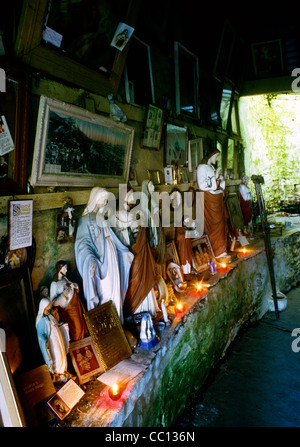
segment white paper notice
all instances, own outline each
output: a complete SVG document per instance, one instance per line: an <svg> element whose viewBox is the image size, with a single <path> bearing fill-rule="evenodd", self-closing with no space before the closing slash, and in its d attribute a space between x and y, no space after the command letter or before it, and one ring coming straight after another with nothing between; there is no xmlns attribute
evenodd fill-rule
<svg viewBox="0 0 300 447"><path fill-rule="evenodd" d="M9 130L6 120L4 116L1 116L0 121L0 155L3 155L10 152L14 150L14 143Z"/></svg>
<svg viewBox="0 0 300 447"><path fill-rule="evenodd" d="M45 30L43 34L43 39L47 42L49 42L55 46L59 48L60 48L63 36L54 30L46 26Z"/></svg>
<svg viewBox="0 0 300 447"><path fill-rule="evenodd" d="M33 200L22 200L20 201L10 201L10 250L14 250L20 248L27 247L32 245L32 224Z"/></svg>
<svg viewBox="0 0 300 447"><path fill-rule="evenodd" d="M57 395L67 404L67 405L71 410L79 401L83 396L85 394L83 390L71 379L58 391Z"/></svg>
<svg viewBox="0 0 300 447"><path fill-rule="evenodd" d="M145 370L146 366L142 364L139 364L129 359L125 359L105 373L98 377L98 380L107 385L111 386L115 383L127 383L141 372Z"/></svg>

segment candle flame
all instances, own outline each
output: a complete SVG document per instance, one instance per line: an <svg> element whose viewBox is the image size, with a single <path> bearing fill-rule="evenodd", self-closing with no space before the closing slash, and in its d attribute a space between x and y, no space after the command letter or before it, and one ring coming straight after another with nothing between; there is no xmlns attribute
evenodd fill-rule
<svg viewBox="0 0 300 447"><path fill-rule="evenodd" d="M119 389L119 388L118 384L114 383L116 384L113 384L111 388L112 392L114 395L118 393Z"/></svg>
<svg viewBox="0 0 300 447"><path fill-rule="evenodd" d="M198 283L197 283L196 287L197 291L201 291L202 289L202 283L200 282Z"/></svg>
<svg viewBox="0 0 300 447"><path fill-rule="evenodd" d="M180 311L184 308L183 307L182 303L177 303L177 305L176 306L179 311Z"/></svg>
<svg viewBox="0 0 300 447"><path fill-rule="evenodd" d="M221 266L222 268L226 268L226 263L222 263Z"/></svg>
<svg viewBox="0 0 300 447"><path fill-rule="evenodd" d="M244 247L242 251L245 255L246 252L246 249Z"/></svg>

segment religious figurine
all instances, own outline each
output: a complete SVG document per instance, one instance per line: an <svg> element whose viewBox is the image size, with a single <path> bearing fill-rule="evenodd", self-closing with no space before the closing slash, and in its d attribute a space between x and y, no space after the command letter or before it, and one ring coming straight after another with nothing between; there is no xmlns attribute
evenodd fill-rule
<svg viewBox="0 0 300 447"><path fill-rule="evenodd" d="M78 294L79 288L77 284L72 282L66 277L67 271L67 266L66 262L61 260L56 263L56 272L53 277L50 288L50 299L54 307L58 307L59 314L62 321L69 323L70 339L74 341L82 339L89 334L87 328L83 315L85 310Z"/></svg>
<svg viewBox="0 0 300 447"><path fill-rule="evenodd" d="M90 310L97 306L106 302L112 300L122 325L123 323L123 305L128 286L129 272L133 258L133 256L129 249L122 243L104 219L105 208L108 202L110 195L104 188L96 187L91 190L89 201L78 223L78 227L75 242L75 254L77 267L83 281L84 296L87 304L87 310Z"/></svg>
<svg viewBox="0 0 300 447"><path fill-rule="evenodd" d="M47 298L43 298L40 300L38 314L36 320L36 325L38 340L42 355L52 376L54 382L65 382L70 376L67 370L67 358L68 346L60 328L61 324L55 319L51 312L51 301Z"/></svg>
<svg viewBox="0 0 300 447"><path fill-rule="evenodd" d="M108 96L107 97L110 104L110 118L116 121L124 122L124 124L127 120L127 116L125 114L118 105L114 103L114 101L113 94L108 94Z"/></svg>
<svg viewBox="0 0 300 447"><path fill-rule="evenodd" d="M142 184L142 210L146 217L146 225L148 237L149 242L154 255L155 261L159 264L165 262L165 256L166 248L164 231L162 227L159 209L159 204L156 202L153 194L155 190L154 186L151 180L145 180Z"/></svg>
<svg viewBox="0 0 300 447"><path fill-rule="evenodd" d="M220 167L216 170L214 166L220 155L220 151L217 149L210 149L197 168L197 180L200 191L204 191L204 231L208 236L210 240L214 254L217 259L224 258L226 259L231 257L227 253L227 243L228 227L227 223L228 215L224 201L225 187L225 180L220 174Z"/></svg>
<svg viewBox="0 0 300 447"><path fill-rule="evenodd" d="M144 221L144 214L141 210L139 214L139 219L131 213L130 209L135 203L132 189L126 195L124 199L124 209L116 213L118 219L117 223L121 224L121 229L113 228L113 229L122 241L123 239L125 245L129 246L131 240L130 249L134 256L130 270L128 287L125 298L123 310L126 318L134 314L147 311L154 318L159 310L156 298L154 288L156 281L156 265L147 236Z"/></svg>
<svg viewBox="0 0 300 447"><path fill-rule="evenodd" d="M180 293L184 292L187 287L187 283L183 280L183 278L180 267L176 264L172 262L170 262L167 267L167 273L168 277L171 281L176 291Z"/></svg>
<svg viewBox="0 0 300 447"><path fill-rule="evenodd" d="M150 349L156 346L159 342L159 340L153 327L153 323L150 314L146 312L143 316L141 322L140 340L139 347L143 349Z"/></svg>
<svg viewBox="0 0 300 447"><path fill-rule="evenodd" d="M249 179L247 176L243 176L241 184L239 185L240 199L241 210L242 210L244 224L246 229L246 236L249 232L251 236L252 234L252 213L253 215L252 206L252 199L251 192L248 186Z"/></svg>
<svg viewBox="0 0 300 447"><path fill-rule="evenodd" d="M191 239L188 234L190 218L183 216L183 227L175 227L175 241L179 258L180 260L182 271L185 274L191 274L192 256L192 244Z"/></svg>

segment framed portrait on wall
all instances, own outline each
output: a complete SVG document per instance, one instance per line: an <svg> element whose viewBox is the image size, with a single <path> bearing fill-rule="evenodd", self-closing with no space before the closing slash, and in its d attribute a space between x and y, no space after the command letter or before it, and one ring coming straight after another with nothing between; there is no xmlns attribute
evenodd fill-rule
<svg viewBox="0 0 300 447"><path fill-rule="evenodd" d="M142 148L146 148L159 150L161 140L163 125L163 120L164 114L163 110L156 107L152 105L149 105L148 108L146 121L144 133L142 141Z"/></svg>
<svg viewBox="0 0 300 447"><path fill-rule="evenodd" d="M254 72L257 77L261 77L281 74L283 71L283 63L282 54L281 39L276 40L254 43L251 46L252 55L253 59Z"/></svg>
<svg viewBox="0 0 300 447"><path fill-rule="evenodd" d="M168 123L166 128L165 161L165 165L172 165L176 164L179 166L186 166L188 159L188 128L179 126Z"/></svg>

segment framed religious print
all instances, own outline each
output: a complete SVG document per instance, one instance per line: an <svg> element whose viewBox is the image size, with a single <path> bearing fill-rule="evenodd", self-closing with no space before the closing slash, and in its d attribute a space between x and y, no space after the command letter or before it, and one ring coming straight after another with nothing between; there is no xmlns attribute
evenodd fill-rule
<svg viewBox="0 0 300 447"><path fill-rule="evenodd" d="M162 174L160 170L147 170L148 178L152 181L153 185L159 185L163 183L163 178Z"/></svg>
<svg viewBox="0 0 300 447"><path fill-rule="evenodd" d="M31 176L30 183L34 186L71 186L92 187L96 186L111 187L118 187L120 183L128 183L131 154L134 134L134 129L123 123L117 122L97 114L89 112L76 106L68 104L42 96L40 101Z"/></svg>
<svg viewBox="0 0 300 447"><path fill-rule="evenodd" d="M192 240L192 260L195 268L198 273L203 271L209 268L208 265L209 260L214 257L214 255L209 239L207 235L203 235L202 237Z"/></svg>
<svg viewBox="0 0 300 447"><path fill-rule="evenodd" d="M172 262L178 265L180 265L180 262L178 254L176 245L174 239L166 244L166 262Z"/></svg>
<svg viewBox="0 0 300 447"><path fill-rule="evenodd" d="M156 107L152 105L149 105L148 108L144 134L142 142L142 148L146 148L159 150L162 133L163 125L163 120L164 114L163 110Z"/></svg>
<svg viewBox="0 0 300 447"><path fill-rule="evenodd" d="M234 193L229 193L226 202L227 207L230 219L230 220L233 230L238 230L243 228L244 226L243 217L241 209L240 202L238 195L235 191Z"/></svg>
<svg viewBox="0 0 300 447"><path fill-rule="evenodd" d="M254 72L257 77L264 77L282 74L283 70L282 48L281 44L281 40L277 39L277 40L253 43L251 46L253 60Z"/></svg>
<svg viewBox="0 0 300 447"><path fill-rule="evenodd" d="M179 126L168 123L166 129L165 159L165 165L172 165L176 164L179 166L186 166L188 159L188 128Z"/></svg>
<svg viewBox="0 0 300 447"><path fill-rule="evenodd" d="M104 372L104 369L99 358L96 350L92 341L91 337L86 337L86 338L70 343L69 350L70 356L80 384L83 384L87 382L96 375L99 375Z"/></svg>
<svg viewBox="0 0 300 447"><path fill-rule="evenodd" d="M182 167L180 168L179 169L179 175L180 183L184 184L189 183L189 175L188 168L186 167Z"/></svg>

